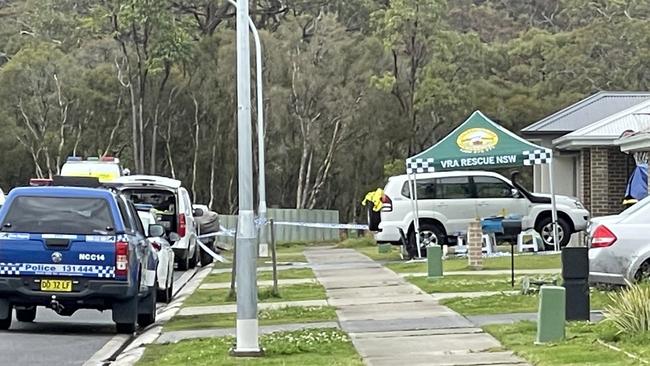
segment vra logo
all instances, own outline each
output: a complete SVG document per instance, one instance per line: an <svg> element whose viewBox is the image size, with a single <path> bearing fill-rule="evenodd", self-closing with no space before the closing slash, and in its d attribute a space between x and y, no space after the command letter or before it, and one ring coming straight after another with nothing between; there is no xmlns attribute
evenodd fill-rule
<svg viewBox="0 0 650 366"><path fill-rule="evenodd" d="M103 254L94 254L80 253L79 256L79 260L86 261L104 261L105 259L105 255Z"/></svg>

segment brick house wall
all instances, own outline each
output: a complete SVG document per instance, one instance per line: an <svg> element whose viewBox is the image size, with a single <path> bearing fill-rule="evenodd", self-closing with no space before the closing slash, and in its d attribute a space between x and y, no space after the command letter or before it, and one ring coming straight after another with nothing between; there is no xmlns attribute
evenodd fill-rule
<svg viewBox="0 0 650 366"><path fill-rule="evenodd" d="M590 210L592 217L616 214L622 212L622 202L625 192L630 171L629 157L617 148L598 147L594 147L587 153L584 149L581 158L584 165L581 165L582 175L582 188L585 198L590 197L585 202ZM590 169L586 169L587 165L588 160Z"/></svg>

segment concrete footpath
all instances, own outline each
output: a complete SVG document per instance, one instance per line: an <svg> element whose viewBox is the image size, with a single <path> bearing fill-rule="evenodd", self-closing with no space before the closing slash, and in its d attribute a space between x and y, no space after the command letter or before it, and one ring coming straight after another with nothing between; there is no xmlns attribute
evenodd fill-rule
<svg viewBox="0 0 650 366"><path fill-rule="evenodd" d="M336 307L341 328L349 334L358 352L368 366L417 365L516 365L528 365L510 352L504 351L489 352L500 347L500 343L464 317L444 306L438 304L437 300L374 261L352 249L311 249L304 252L319 281L327 290L329 304Z"/></svg>

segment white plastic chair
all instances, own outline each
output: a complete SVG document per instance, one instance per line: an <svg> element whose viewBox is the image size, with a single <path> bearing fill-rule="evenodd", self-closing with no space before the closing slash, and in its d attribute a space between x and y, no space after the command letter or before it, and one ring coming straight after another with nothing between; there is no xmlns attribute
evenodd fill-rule
<svg viewBox="0 0 650 366"><path fill-rule="evenodd" d="M517 240L517 248L518 252L522 252L526 250L533 250L534 252L538 252L543 244L541 236L535 231L531 229L524 231L519 234Z"/></svg>

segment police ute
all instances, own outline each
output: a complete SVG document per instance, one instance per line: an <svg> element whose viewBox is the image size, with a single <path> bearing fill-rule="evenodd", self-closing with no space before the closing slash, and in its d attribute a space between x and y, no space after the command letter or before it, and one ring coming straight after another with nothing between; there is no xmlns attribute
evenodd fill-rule
<svg viewBox="0 0 650 366"><path fill-rule="evenodd" d="M109 188L101 188L98 178L82 178L66 179L55 177L53 185L16 188L10 192L0 212L0 329L7 329L11 326L13 309L19 322L34 322L38 307L48 307L63 316L71 316L78 309L112 310L112 318L119 333L133 333L137 324L144 327L156 321L156 272L158 259L148 240L133 203ZM86 183L75 186L70 182L80 180ZM162 226L155 231L164 231Z"/></svg>

